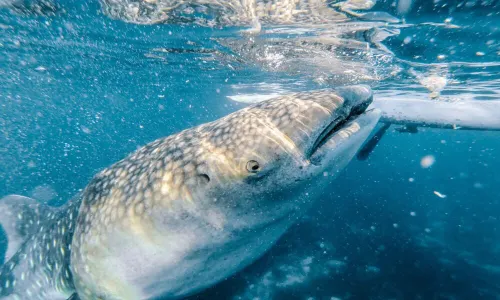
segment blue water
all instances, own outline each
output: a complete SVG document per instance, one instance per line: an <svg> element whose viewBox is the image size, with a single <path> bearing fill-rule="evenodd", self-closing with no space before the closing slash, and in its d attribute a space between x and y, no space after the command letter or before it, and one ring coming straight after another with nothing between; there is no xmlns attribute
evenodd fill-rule
<svg viewBox="0 0 500 300"><path fill-rule="evenodd" d="M0 9L0 197L13 193L31 196L52 205L61 205L83 188L97 171L117 161L133 150L159 137L221 117L246 105L231 98L239 93L247 95L313 89L352 83L368 83L375 89L375 98L395 95L426 99L430 93L417 79L434 73L447 78L448 83L440 93L440 99L486 101L500 98L500 6L480 1L463 3L449 0L434 5L417 2L404 18L406 24L441 23L449 17L459 28L425 25L396 28L401 31L381 42L390 52L374 48L372 53L340 51L335 55L341 61L352 63L358 61L370 78L340 74L338 67L315 63L296 56L297 65L287 65L287 52L277 46L284 59L257 59L259 48L272 43L271 38L294 40L295 34L271 32L255 39L258 45L250 50L226 46L230 39L242 40L239 27L205 27L192 24L137 25L111 19L101 13L99 2L63 1L55 14L33 14L5 8ZM458 131L423 128L416 134L406 134L390 129L367 161L353 161L303 220L290 229L272 250L248 268L192 299L500 299L500 176L497 171L500 164L500 132ZM372 9L397 15L392 3L382 1ZM431 168L421 168L420 161L429 154L437 160ZM2 235L0 245L5 249L6 239ZM395 29L391 24L377 27ZM322 53L307 52L309 57ZM356 24L369 21L354 19Z"/></svg>

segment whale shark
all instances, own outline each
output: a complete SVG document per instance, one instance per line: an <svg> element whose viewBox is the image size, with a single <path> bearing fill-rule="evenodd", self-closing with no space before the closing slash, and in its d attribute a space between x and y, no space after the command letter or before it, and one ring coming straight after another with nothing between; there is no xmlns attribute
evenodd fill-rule
<svg viewBox="0 0 500 300"><path fill-rule="evenodd" d="M249 106L212 122L206 123L154 141L98 173L81 192L61 207L50 207L33 199L17 195L9 195L0 200L0 222L9 239L5 262L0 270L0 299L104 299L175 299L194 294L213 285L244 268L261 256L304 214L321 193L353 158L371 134L380 118L380 110L368 108L374 98L368 86L349 86L340 88L284 95Z"/></svg>

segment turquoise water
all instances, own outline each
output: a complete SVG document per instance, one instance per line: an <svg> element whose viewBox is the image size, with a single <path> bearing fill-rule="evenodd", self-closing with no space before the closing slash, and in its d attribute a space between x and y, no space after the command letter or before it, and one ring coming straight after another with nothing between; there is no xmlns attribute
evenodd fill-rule
<svg viewBox="0 0 500 300"><path fill-rule="evenodd" d="M51 205L61 205L83 188L98 171L152 140L224 116L256 100L259 96L361 83L372 85L376 97L429 99L434 91L425 87L425 79L433 75L446 82L436 101L497 101L500 94L500 7L493 3L460 5L456 0L433 6L416 2L404 18L406 22L390 23L354 18L344 26L352 28L344 31L338 23L328 27L343 43L333 50L322 44L289 44L318 33L306 25L290 26L264 24L261 35L249 37L241 33L245 26L202 26L196 23L140 25L113 19L103 14L99 3L59 2L57 10L43 13L9 8L0 9L0 196L15 194L27 195ZM353 161L304 219L290 229L270 252L246 269L193 299L500 299L500 204L499 199L500 133L496 131L468 131L421 128L417 134L401 133L393 125L366 161ZM400 18L391 3L377 3L371 11L386 11ZM430 155L436 159L431 168L422 168L421 159ZM346 41L364 43L346 47ZM3 236L0 243L4 249L7 241ZM380 35L388 37L379 43Z"/></svg>

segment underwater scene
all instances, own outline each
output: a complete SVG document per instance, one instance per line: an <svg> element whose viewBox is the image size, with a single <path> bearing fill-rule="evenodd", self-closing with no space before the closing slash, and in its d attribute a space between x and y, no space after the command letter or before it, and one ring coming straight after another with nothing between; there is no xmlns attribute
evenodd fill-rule
<svg viewBox="0 0 500 300"><path fill-rule="evenodd" d="M143 299L321 300L376 299L500 299L500 25L500 1L493 0L7 0L0 0L0 299L138 300Z"/></svg>

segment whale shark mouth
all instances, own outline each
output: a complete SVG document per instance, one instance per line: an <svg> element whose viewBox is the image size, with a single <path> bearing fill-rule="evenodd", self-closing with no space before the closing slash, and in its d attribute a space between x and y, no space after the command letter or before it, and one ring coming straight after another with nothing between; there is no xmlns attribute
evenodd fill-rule
<svg viewBox="0 0 500 300"><path fill-rule="evenodd" d="M345 125L356 119L365 112L369 105L370 105L370 101L366 101L356 106L351 109L349 114L340 116L336 118L330 123L326 127L321 133L314 143L309 153L309 158L319 149L333 137L335 133L344 128Z"/></svg>

